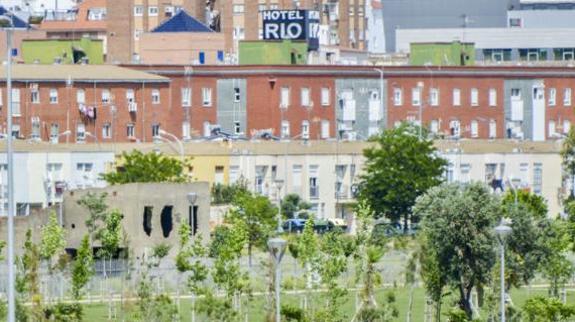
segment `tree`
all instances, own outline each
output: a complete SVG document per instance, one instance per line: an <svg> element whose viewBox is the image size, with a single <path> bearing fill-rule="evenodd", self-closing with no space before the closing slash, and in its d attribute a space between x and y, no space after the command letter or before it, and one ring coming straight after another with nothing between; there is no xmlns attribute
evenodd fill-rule
<svg viewBox="0 0 575 322"><path fill-rule="evenodd" d="M500 216L500 204L496 196L492 195L485 185L478 183L473 183L468 185L452 184L445 184L431 189L418 199L413 212L421 217L422 221L425 249L429 254L430 260L434 261L434 272L438 275L433 277L432 282L440 285L444 282L456 289L459 294L459 306L466 314L468 318L472 318L472 309L470 301L471 292L474 287L486 285L490 282L490 273L495 262L495 243L496 239L493 228ZM425 283L430 281L424 278Z"/></svg>
<svg viewBox="0 0 575 322"><path fill-rule="evenodd" d="M64 252L65 246L66 246L65 231L59 224L55 214L53 211L49 217L48 223L42 228L41 236L40 251L41 258L47 262L49 275L49 283L52 279L53 271L56 266L54 260L60 257L60 259L66 256ZM50 298L50 293L48 293L48 298Z"/></svg>
<svg viewBox="0 0 575 322"><path fill-rule="evenodd" d="M566 305L557 299L553 298L549 298L538 296L537 297L531 298L526 301L523 307L523 315L527 322L551 322L572 321L572 318L575 317L575 306L571 305Z"/></svg>
<svg viewBox="0 0 575 322"><path fill-rule="evenodd" d="M563 289L572 276L574 271L574 264L567 258L566 253L568 252L570 244L565 222L558 220L547 222L546 226L542 227L542 235L541 240L544 246L547 251L546 255L540 263L543 276L549 280L550 285L549 292L550 296L559 298L561 289Z"/></svg>
<svg viewBox="0 0 575 322"><path fill-rule="evenodd" d="M89 281L91 277L94 273L93 268L93 256L92 251L89 240L89 236L85 235L82 240L75 259L72 264L72 294L74 299L79 300L81 299L82 290Z"/></svg>
<svg viewBox="0 0 575 322"><path fill-rule="evenodd" d="M124 152L122 155L123 164L113 172L102 174L102 178L111 185L142 182L185 182L189 179L183 174L184 162L178 159L169 157L162 154L152 152L145 154L136 149L131 152Z"/></svg>
<svg viewBox="0 0 575 322"><path fill-rule="evenodd" d="M42 297L40 291L40 277L39 273L41 257L39 247L32 240L32 232L29 228L26 233L26 237L24 245L24 252L19 262L15 286L17 292L22 295L26 294L28 301L32 302L31 320L38 321L42 319L43 309ZM22 320L26 321L28 318L28 310L22 305L20 308L21 317L17 320Z"/></svg>
<svg viewBox="0 0 575 322"><path fill-rule="evenodd" d="M88 193L76 202L80 205L88 210L88 217L85 222L85 224L89 233L90 243L94 240L96 233L97 233L102 222L105 218L108 212L108 207L106 203L107 194L105 193L98 194L94 193Z"/></svg>
<svg viewBox="0 0 575 322"><path fill-rule="evenodd" d="M571 128L567 136L564 140L562 148L560 152L563 162L563 166L565 170L570 176L571 182L572 182L571 187L572 188L570 194L571 198L575 198L575 129Z"/></svg>
<svg viewBox="0 0 575 322"><path fill-rule="evenodd" d="M377 146L364 150L364 156L366 157L365 174L361 176L360 193L360 198L365 200L374 212L375 216L379 218L384 216L395 222L403 218L405 230L410 217L411 209L417 197L424 193L430 188L440 184L446 161L438 156L432 140L418 138L419 127L408 123L404 123L399 127L387 130L376 138ZM417 221L416 217L411 219Z"/></svg>
<svg viewBox="0 0 575 322"><path fill-rule="evenodd" d="M234 183L230 185L226 185L219 183L214 184L211 189L212 203L214 205L231 204L236 196L241 193L244 193L248 191L248 184L247 180L242 177Z"/></svg>
<svg viewBox="0 0 575 322"><path fill-rule="evenodd" d="M252 267L252 251L254 247L266 248L266 243L272 233L277 226L277 221L276 217L278 212L277 208L273 205L267 197L259 195L254 195L248 192L244 192L237 195L234 200L234 205L238 208L229 212L227 220L233 223L240 223L246 229L249 266Z"/></svg>
<svg viewBox="0 0 575 322"><path fill-rule="evenodd" d="M310 203L304 201L298 194L289 194L284 197L281 203L281 209L283 218L295 218L296 214L297 214L301 211L308 210L312 207Z"/></svg>
<svg viewBox="0 0 575 322"><path fill-rule="evenodd" d="M297 240L297 252L299 261L304 270L304 278L306 285L306 291L304 299L304 309L307 309L307 305L312 287L312 277L313 273L318 271L319 261L319 249L318 244L319 242L314 230L314 218L312 217L306 221L301 235Z"/></svg>

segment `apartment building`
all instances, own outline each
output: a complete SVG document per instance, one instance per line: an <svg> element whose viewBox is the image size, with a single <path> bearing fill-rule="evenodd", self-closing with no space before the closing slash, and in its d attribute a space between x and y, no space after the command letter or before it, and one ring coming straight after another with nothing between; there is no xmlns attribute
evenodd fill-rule
<svg viewBox="0 0 575 322"><path fill-rule="evenodd" d="M366 0L269 0L232 0L228 1L216 0L212 1L210 15L217 29L224 33L226 38L226 51L238 53L238 42L242 40L257 40L262 39L262 11L269 10L302 9L315 10L320 12L320 44L324 46L333 46L345 49L352 49L367 50L367 43L366 33L367 25L365 13L366 7Z"/></svg>
<svg viewBox="0 0 575 322"><path fill-rule="evenodd" d="M170 0L166 1L152 0L125 0L121 1L113 0L106 0L107 14L106 18L107 22L108 42L108 62L121 63L138 62L142 43L141 37L143 33L151 31L167 19L172 17L181 10L184 10L191 15L201 21L206 21L205 15L206 11L206 0Z"/></svg>
<svg viewBox="0 0 575 322"><path fill-rule="evenodd" d="M6 67L0 68L1 79L0 84L0 107L2 107L0 119L0 133L10 133L15 137L22 140L62 142L71 143L100 142L151 142L158 133L161 126L167 126L170 111L165 109L171 105L161 104L169 98L169 80L163 77L129 69L108 65L18 65L13 66L13 84L12 95L13 129L6 129L7 105L8 101L4 76Z"/></svg>

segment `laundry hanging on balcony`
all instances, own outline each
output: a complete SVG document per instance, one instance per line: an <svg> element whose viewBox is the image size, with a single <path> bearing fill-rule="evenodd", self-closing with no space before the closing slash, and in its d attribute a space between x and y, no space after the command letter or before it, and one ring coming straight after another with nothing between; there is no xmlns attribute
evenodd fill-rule
<svg viewBox="0 0 575 322"><path fill-rule="evenodd" d="M83 104L80 104L79 106L79 110L82 116L95 121L97 113L96 112L96 107L92 106L87 106Z"/></svg>

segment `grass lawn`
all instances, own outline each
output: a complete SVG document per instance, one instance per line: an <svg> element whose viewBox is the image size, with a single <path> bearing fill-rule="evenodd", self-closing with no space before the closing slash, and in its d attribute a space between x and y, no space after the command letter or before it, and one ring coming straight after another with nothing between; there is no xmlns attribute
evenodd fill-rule
<svg viewBox="0 0 575 322"><path fill-rule="evenodd" d="M383 303L386 293L393 291L396 296L396 306L399 311L399 316L396 321L406 321L409 299L409 289L403 288L397 288L395 289L382 289L377 292L377 299L378 303ZM412 321L424 321L425 301L424 289L420 288L415 288L414 295L412 313ZM255 296L249 304L247 321L254 322L264 321L264 297L260 296ZM511 293L512 300L516 307L520 308L529 297L540 295L547 295L547 289L530 289L524 288L519 290L513 290ZM86 306L85 321L106 321L108 312L107 304L97 304ZM346 318L349 322L355 311L355 292L350 292L340 311ZM296 295L284 294L282 297L282 303L289 303L293 305L302 305L303 299L303 295L300 294ZM181 300L182 321L191 321L191 302L188 300ZM324 304L320 295L314 295L313 306L319 307ZM571 304L575 304L575 290L572 290L568 293L567 302ZM116 304L118 309L118 317L115 321L122 321L121 317L122 315L119 309L119 304ZM447 298L443 307L444 311L448 310L449 304ZM207 321L207 319L197 316L196 321L199 322ZM124 321L130 321L129 316L127 315ZM134 303L130 303L127 308L134 305Z"/></svg>

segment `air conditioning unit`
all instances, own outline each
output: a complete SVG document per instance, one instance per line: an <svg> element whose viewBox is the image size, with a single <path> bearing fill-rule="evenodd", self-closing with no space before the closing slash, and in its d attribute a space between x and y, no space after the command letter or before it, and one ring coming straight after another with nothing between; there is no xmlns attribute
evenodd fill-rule
<svg viewBox="0 0 575 322"><path fill-rule="evenodd" d="M132 113L138 112L137 111L137 103L133 102L129 103L128 104L128 111Z"/></svg>

